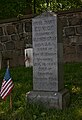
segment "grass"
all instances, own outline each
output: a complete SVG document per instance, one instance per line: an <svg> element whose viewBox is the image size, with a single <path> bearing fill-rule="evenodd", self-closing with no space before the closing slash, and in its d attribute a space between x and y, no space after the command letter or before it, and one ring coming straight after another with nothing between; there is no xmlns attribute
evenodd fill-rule
<svg viewBox="0 0 82 120"><path fill-rule="evenodd" d="M9 105L9 96L8 96L6 101L5 102L1 100L0 103L0 120L82 120L82 63L66 63L68 64L64 64L64 72L65 88L67 88L69 90L71 98L70 104L68 108L61 110L51 109L42 108L44 107L32 104L29 104L29 103L25 101L25 96L28 91L32 90L32 68L19 67L15 68L11 68L10 70L13 81L15 86L14 87L12 93L13 108L14 109L10 110ZM0 85L3 78L4 77L5 69L4 69L0 71Z"/></svg>

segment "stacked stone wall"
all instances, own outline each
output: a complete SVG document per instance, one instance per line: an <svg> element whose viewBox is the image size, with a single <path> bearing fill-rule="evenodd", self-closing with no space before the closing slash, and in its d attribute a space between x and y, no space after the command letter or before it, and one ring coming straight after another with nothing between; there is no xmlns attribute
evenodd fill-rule
<svg viewBox="0 0 82 120"><path fill-rule="evenodd" d="M10 61L10 65L11 67L16 66L24 65L24 50L26 47L26 46L30 47L31 44L32 46L32 31L31 20L32 16L31 15L24 18L20 19L15 19L4 21L6 22L1 21L0 26L0 53L2 57L1 67L2 65L2 67L6 67L7 63L7 59L8 60Z"/></svg>
<svg viewBox="0 0 82 120"><path fill-rule="evenodd" d="M63 27L63 48L64 58L64 62L82 62L82 9L80 9L73 11L69 11L58 13L60 17Z"/></svg>
<svg viewBox="0 0 82 120"><path fill-rule="evenodd" d="M28 47L32 47L32 18L35 16L29 15L18 18L17 18L9 20L4 20L0 21L0 57L1 55L0 59L3 59L1 60L0 61L0 67L6 67L7 60L9 59L10 61L10 65L11 67L16 66L24 65L25 64L24 59L24 49ZM67 11L61 12L57 12L57 13L60 18L62 24L63 30L62 28L63 36L63 48L64 62L82 62L82 9L77 9L79 10Z"/></svg>

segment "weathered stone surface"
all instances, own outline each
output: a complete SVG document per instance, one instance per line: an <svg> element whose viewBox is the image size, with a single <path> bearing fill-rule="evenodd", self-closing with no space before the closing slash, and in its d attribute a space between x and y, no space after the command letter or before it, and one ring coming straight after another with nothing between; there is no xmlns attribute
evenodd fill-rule
<svg viewBox="0 0 82 120"><path fill-rule="evenodd" d="M22 56L21 54L19 58L18 56L18 61L20 67L22 65L23 67L25 63L24 62L24 53Z"/></svg>
<svg viewBox="0 0 82 120"><path fill-rule="evenodd" d="M8 35L15 34L16 34L16 30L15 25L11 25L11 24L7 26L6 27Z"/></svg>
<svg viewBox="0 0 82 120"><path fill-rule="evenodd" d="M5 51L1 53L3 54L2 55L4 59L12 59L13 55L12 57L13 53L12 51Z"/></svg>
<svg viewBox="0 0 82 120"><path fill-rule="evenodd" d="M28 36L25 40L25 44L31 44L32 46L32 36L28 35Z"/></svg>
<svg viewBox="0 0 82 120"><path fill-rule="evenodd" d="M69 36L70 41L70 45L74 45L72 46L76 45L79 38L78 36Z"/></svg>
<svg viewBox="0 0 82 120"><path fill-rule="evenodd" d="M17 49L21 50L19 49L24 49L25 48L24 41L19 41L21 42L17 41L16 43L15 41L15 49L19 50Z"/></svg>
<svg viewBox="0 0 82 120"><path fill-rule="evenodd" d="M1 26L0 28L0 36L4 35L3 34L3 30Z"/></svg>
<svg viewBox="0 0 82 120"><path fill-rule="evenodd" d="M67 37L63 36L63 45L69 45L70 44L70 40L69 37Z"/></svg>
<svg viewBox="0 0 82 120"><path fill-rule="evenodd" d="M3 49L3 46L0 42L0 51L4 50Z"/></svg>
<svg viewBox="0 0 82 120"><path fill-rule="evenodd" d="M78 26L80 27L76 27L76 30L77 34L81 34L82 36L82 26Z"/></svg>
<svg viewBox="0 0 82 120"><path fill-rule="evenodd" d="M80 50L78 46L82 44L82 11L75 11L70 13L70 11L69 11L62 14L63 13L58 14L58 16L60 19L61 23L63 27L63 44L65 48L68 44L71 48L71 45L76 46L77 46L75 50L76 52L77 50L77 56L75 51L75 55L72 50L74 49L70 49L70 51L68 55L68 51L64 49L64 56L67 56L65 57L64 57L64 61L66 61L68 60L68 62L80 60L81 62L81 55L78 54L82 52ZM25 49L27 43L29 48L31 46L32 46L32 39L31 36L32 32L31 21L31 17L33 16L29 17L23 16L23 17L19 19L21 20L16 19L4 20L1 21L0 19L0 43L3 44L3 50L1 46L0 48L2 53L4 49L5 51L5 43L8 42L12 41L15 42L15 46L17 44L21 44L18 42L16 43L16 41L20 41L24 41L24 47ZM15 52L18 50L19 50L20 46L18 45L17 49L15 50L14 48ZM70 26L71 28L73 29L69 30ZM20 51L24 51L25 50L23 49ZM78 58L80 55L80 59ZM74 27L74 30L73 28L71 27ZM68 47L67 49L69 50ZM70 57L73 56L72 58ZM31 44L30 46L29 44L30 44ZM66 53L67 51L67 55ZM22 46L21 47L22 49ZM66 57L66 60L65 59Z"/></svg>
<svg viewBox="0 0 82 120"><path fill-rule="evenodd" d="M82 62L82 52L79 52L77 55L77 61Z"/></svg>
<svg viewBox="0 0 82 120"><path fill-rule="evenodd" d="M20 51L15 51L11 50L13 51L6 51L2 53L3 59L3 61L2 66L5 67L7 66L7 59L9 59L10 63L10 68L12 66L13 67L23 65L24 67L24 53L20 53L23 51L18 50Z"/></svg>
<svg viewBox="0 0 82 120"><path fill-rule="evenodd" d="M63 28L64 27L68 26L68 20L66 16L64 17L60 17Z"/></svg>
<svg viewBox="0 0 82 120"><path fill-rule="evenodd" d="M80 45L78 45L77 48L77 53L81 53L82 55L82 44Z"/></svg>
<svg viewBox="0 0 82 120"><path fill-rule="evenodd" d="M24 40L28 38L27 34L23 33L19 34L19 40L22 41L26 41Z"/></svg>
<svg viewBox="0 0 82 120"><path fill-rule="evenodd" d="M76 17L71 16L73 17L69 18L68 17L69 25L69 26L80 25L82 23L82 19L79 17L74 16Z"/></svg>
<svg viewBox="0 0 82 120"><path fill-rule="evenodd" d="M71 46L73 45L69 46L71 45L68 45L64 46L64 52L65 56L67 54L72 54L76 53L76 46Z"/></svg>
<svg viewBox="0 0 82 120"><path fill-rule="evenodd" d="M12 42L13 41L18 41L19 40L19 36L17 35L11 35Z"/></svg>
<svg viewBox="0 0 82 120"><path fill-rule="evenodd" d="M67 107L65 106L68 106L70 102L70 96L69 92L65 89L64 89L59 92L52 92L46 91L48 92L40 91L31 91L26 94L26 96L27 100L31 103L35 103L41 105L42 105L47 108L53 108L62 109Z"/></svg>
<svg viewBox="0 0 82 120"><path fill-rule="evenodd" d="M15 45L13 41L9 41L11 42L7 42L6 45L6 49L9 50L14 50L15 49Z"/></svg>
<svg viewBox="0 0 82 120"><path fill-rule="evenodd" d="M58 33L58 36L60 36L61 31L57 33L57 16L56 15L52 16L54 15L47 16L43 15L39 18L37 18L37 17L33 19L32 25L33 31L33 43L34 57L32 58L34 58L33 62L34 60L33 75L34 75L33 78L33 89L36 90L53 91L57 91L63 88L63 84L62 84L63 82L62 77L61 76L61 80L59 79L58 66L59 65L58 62L59 60L58 55L62 54L62 49L60 50L58 50L57 46L60 48L60 45L56 43L60 43L60 42L59 37L57 39L57 35ZM62 39L61 41L61 47L62 45ZM62 82L61 84L59 81L62 81ZM61 85L59 85L60 83ZM58 54L57 52L58 51ZM62 74L62 71L61 72Z"/></svg>
<svg viewBox="0 0 82 120"><path fill-rule="evenodd" d="M77 56L77 54L75 53L73 54L64 54L64 62L77 62L78 61Z"/></svg>
<svg viewBox="0 0 82 120"><path fill-rule="evenodd" d="M0 39L1 42L3 43L8 41L9 40L9 36L1 36Z"/></svg>
<svg viewBox="0 0 82 120"><path fill-rule="evenodd" d="M18 33L23 33L23 23L19 23L17 24L16 25L17 33L20 34Z"/></svg>
<svg viewBox="0 0 82 120"><path fill-rule="evenodd" d="M69 94L67 90L64 90L63 72L63 54L62 37L61 26L61 22L57 16L57 14L53 14L52 12L46 12L42 14L41 15L36 17L32 19L32 31L33 49L33 86L33 91L32 91L26 95L27 99L32 102L37 103L41 103L45 106L51 108L58 108L62 109L66 107L69 103L69 98L70 100Z"/></svg>
<svg viewBox="0 0 82 120"><path fill-rule="evenodd" d="M65 35L67 36L71 36L75 35L75 28L73 27L69 27L65 28Z"/></svg>
<svg viewBox="0 0 82 120"><path fill-rule="evenodd" d="M32 31L32 27L31 22L25 22L25 31L27 32L31 32Z"/></svg>
<svg viewBox="0 0 82 120"><path fill-rule="evenodd" d="M79 44L82 44L82 36L79 36L77 40L78 45Z"/></svg>

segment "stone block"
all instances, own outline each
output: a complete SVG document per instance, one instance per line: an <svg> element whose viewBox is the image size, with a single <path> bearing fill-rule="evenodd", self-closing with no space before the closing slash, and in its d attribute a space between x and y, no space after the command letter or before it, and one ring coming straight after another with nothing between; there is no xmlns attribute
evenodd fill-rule
<svg viewBox="0 0 82 120"><path fill-rule="evenodd" d="M13 55L13 51L3 51L2 53L3 59L7 59L5 60L9 59L12 59Z"/></svg>
<svg viewBox="0 0 82 120"><path fill-rule="evenodd" d="M78 40L78 36L69 36L70 41L70 45L75 46L76 45Z"/></svg>
<svg viewBox="0 0 82 120"><path fill-rule="evenodd" d="M16 34L16 30L15 25L10 25L12 24L6 26L7 33L8 35L15 34Z"/></svg>
<svg viewBox="0 0 82 120"><path fill-rule="evenodd" d="M31 32L32 30L32 23L30 22L25 22L25 32Z"/></svg>
<svg viewBox="0 0 82 120"><path fill-rule="evenodd" d="M10 66L11 66L11 62L13 59L13 51L3 51L2 54L2 67L4 67L2 68L7 67L7 60L11 61L10 62Z"/></svg>
<svg viewBox="0 0 82 120"><path fill-rule="evenodd" d="M19 36L17 35L11 35L11 40L14 41L19 41Z"/></svg>
<svg viewBox="0 0 82 120"><path fill-rule="evenodd" d="M78 45L77 46L77 53L82 53L82 45L80 44Z"/></svg>
<svg viewBox="0 0 82 120"><path fill-rule="evenodd" d="M69 106L70 100L70 95L68 91L69 90L64 89L58 92L54 92L56 91L53 92L41 91L31 91L26 94L26 100L30 101L29 102L29 103L33 103L36 104L34 103L41 105L42 105L47 108L52 109L50 108L62 109L67 108L65 107Z"/></svg>
<svg viewBox="0 0 82 120"><path fill-rule="evenodd" d="M77 62L78 58L77 60L77 54L75 53L73 54L64 54L64 62Z"/></svg>
<svg viewBox="0 0 82 120"><path fill-rule="evenodd" d="M82 35L80 35L77 40L77 44L82 44Z"/></svg>
<svg viewBox="0 0 82 120"><path fill-rule="evenodd" d="M0 42L0 51L3 51L3 46Z"/></svg>
<svg viewBox="0 0 82 120"><path fill-rule="evenodd" d="M75 54L76 52L76 46L68 45L69 46L65 45L64 48L64 52L65 56L67 54Z"/></svg>
<svg viewBox="0 0 82 120"><path fill-rule="evenodd" d="M82 62L82 52L80 53L78 53L77 56L77 60L78 62Z"/></svg>
<svg viewBox="0 0 82 120"><path fill-rule="evenodd" d="M4 43L8 41L9 40L9 36L1 36L0 39L2 43Z"/></svg>
<svg viewBox="0 0 82 120"><path fill-rule="evenodd" d="M6 46L6 50L14 50L15 49L15 45L13 41L10 41L5 44Z"/></svg>
<svg viewBox="0 0 82 120"><path fill-rule="evenodd" d="M3 29L4 28L0 27L0 36L4 35L3 34Z"/></svg>
<svg viewBox="0 0 82 120"><path fill-rule="evenodd" d="M28 37L29 36L25 33L21 33L20 35L19 33L19 40L21 41L25 41Z"/></svg>
<svg viewBox="0 0 82 120"><path fill-rule="evenodd" d="M78 15L78 17L75 16L73 17L74 16L68 18L69 26L71 26L80 25L81 23L81 19Z"/></svg>
<svg viewBox="0 0 82 120"><path fill-rule="evenodd" d="M63 28L64 26L65 28L68 24L68 20L66 16L63 17L63 16L60 17Z"/></svg>
<svg viewBox="0 0 82 120"><path fill-rule="evenodd" d="M16 24L17 33L20 34L18 33L23 33L23 23L21 22L22 23L18 22L20 23Z"/></svg>
<svg viewBox="0 0 82 120"><path fill-rule="evenodd" d="M75 28L73 27L69 27L65 28L65 35L67 36L71 36L75 35Z"/></svg>
<svg viewBox="0 0 82 120"><path fill-rule="evenodd" d="M24 41L19 41L21 42L17 41L15 43L15 50L19 50L22 49L23 50L25 48Z"/></svg>
<svg viewBox="0 0 82 120"><path fill-rule="evenodd" d="M25 44L28 44L32 46L32 40L31 36L28 36L25 40Z"/></svg>
<svg viewBox="0 0 82 120"><path fill-rule="evenodd" d="M63 36L63 45L69 45L70 44L70 40L69 37Z"/></svg>
<svg viewBox="0 0 82 120"><path fill-rule="evenodd" d="M24 55L22 55L18 57L18 60L19 66L24 66L25 62L24 64Z"/></svg>
<svg viewBox="0 0 82 120"><path fill-rule="evenodd" d="M76 30L77 34L81 34L82 36L82 26L78 26L80 27L76 27Z"/></svg>

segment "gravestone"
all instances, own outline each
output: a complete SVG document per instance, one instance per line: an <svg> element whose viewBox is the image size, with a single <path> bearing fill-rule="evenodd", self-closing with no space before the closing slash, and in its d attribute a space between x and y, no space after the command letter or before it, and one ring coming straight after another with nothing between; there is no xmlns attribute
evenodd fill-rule
<svg viewBox="0 0 82 120"><path fill-rule="evenodd" d="M25 51L25 67L32 67L33 65L33 48L28 48L26 49L25 49L24 53Z"/></svg>
<svg viewBox="0 0 82 120"><path fill-rule="evenodd" d="M32 31L33 49L33 91L28 92L26 95L28 100L31 102L43 104L45 106L51 108L59 108L61 109L66 107L69 103L70 98L68 90L67 91L64 87L63 72L63 51L62 34L62 25L58 15L51 12L45 12L42 14L32 19Z"/></svg>

